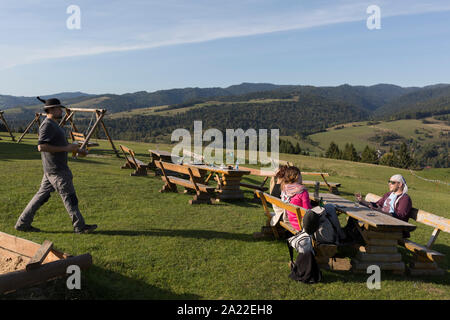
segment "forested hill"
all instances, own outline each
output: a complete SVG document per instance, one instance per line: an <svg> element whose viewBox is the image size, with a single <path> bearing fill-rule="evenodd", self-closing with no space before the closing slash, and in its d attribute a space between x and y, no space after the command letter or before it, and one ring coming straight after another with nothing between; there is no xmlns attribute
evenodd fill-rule
<svg viewBox="0 0 450 320"><path fill-rule="evenodd" d="M266 103L239 102L233 103L218 103L207 106L178 113L168 116L157 115L124 117L117 119L109 119L107 123L113 136L126 140L154 141L158 137L170 135L174 129L179 128L193 129L193 122L201 119L204 129L217 128L223 132L230 128L241 128L245 130L249 128L258 129L280 129L280 135L305 135L323 130L327 127L345 122L362 120L367 118L369 114L367 110L340 102L311 95L305 95L298 101L293 100L287 101L273 101Z"/></svg>
<svg viewBox="0 0 450 320"><path fill-rule="evenodd" d="M371 120L385 120L407 118L421 118L429 116L446 114L450 112L450 84L441 84L422 88L412 87L406 88L390 84L381 84L370 86L352 86L347 84L334 87L299 86L293 85L277 85L266 83L244 83L224 88L191 88L162 90L149 93L144 91L119 95L112 94L98 95L88 95L80 92L56 94L68 107L95 108L103 108L108 110L108 121L120 138L135 137L146 139L170 132L174 128L192 126L193 120L204 120L205 127L224 128L279 128L283 135L299 134L306 135L318 132L331 126L354 121ZM13 130L23 129L34 117L34 113L42 110L42 104L5 109L5 115ZM81 115L76 116L81 119Z"/></svg>
<svg viewBox="0 0 450 320"><path fill-rule="evenodd" d="M379 84L371 86L353 86L346 84L334 87L322 87L299 85L278 85L267 83L244 83L224 88L215 87L209 88L190 88L163 90L152 92L143 91L119 95L115 94L89 95L81 92L65 93L51 95L62 100L63 104L71 107L94 108L102 108L107 109L109 114L132 110L166 105L176 109L178 105L193 104L211 101L236 102L248 101L254 99L294 99L301 100L308 96L315 96L319 99L327 99L367 110L369 118L386 119L411 116L416 117L416 111L438 113L443 110L448 110L450 98L450 85L435 85L422 88L414 87L402 87L390 84ZM28 121L34 117L34 113L42 109L42 105L38 103L35 97L0 96L0 109L7 110L8 117L15 121ZM44 100L50 96L43 96Z"/></svg>
<svg viewBox="0 0 450 320"><path fill-rule="evenodd" d="M442 85L435 85L417 89L411 92L393 99L388 103L375 110L374 115L378 118L403 118L408 117L420 118L422 113L425 117L431 113L438 114L450 113L450 85L440 84Z"/></svg>
<svg viewBox="0 0 450 320"><path fill-rule="evenodd" d="M255 92L260 92L277 90L283 87L291 87L271 84L259 83L244 83L224 88L215 87L211 88L185 88L164 90L160 90L153 92L142 91L120 95L114 94L109 94L91 95L80 92L55 94L50 96L42 96L41 98L46 99L50 97L59 98L66 105L74 107L105 108L111 113L129 110L139 108L145 108L154 106L178 104L190 101L245 94ZM20 97L0 95L0 109L18 108L40 106L35 97ZM98 102L99 98L102 102L100 106Z"/></svg>

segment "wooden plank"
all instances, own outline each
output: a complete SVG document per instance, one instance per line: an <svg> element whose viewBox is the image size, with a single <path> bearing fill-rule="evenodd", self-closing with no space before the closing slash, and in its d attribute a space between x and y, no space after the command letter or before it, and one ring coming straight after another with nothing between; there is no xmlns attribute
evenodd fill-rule
<svg viewBox="0 0 450 320"><path fill-rule="evenodd" d="M381 270L400 271L405 271L405 266L404 262L363 262L356 260L358 259L353 259L352 262L352 269L358 271L362 271L366 272L367 268L372 265L376 265L380 267Z"/></svg>
<svg viewBox="0 0 450 320"><path fill-rule="evenodd" d="M269 227L269 225L271 228L273 233L276 239L280 238L279 237L279 234L277 230L276 226L271 226L270 225L270 222L272 217L270 210L269 210L267 202L264 195L263 194L260 198L262 203L265 214L267 218L266 222L266 226Z"/></svg>
<svg viewBox="0 0 450 320"><path fill-rule="evenodd" d="M0 247L7 250L17 253L28 258L32 258L36 252L40 247L40 245L34 242L2 232L0 232ZM52 249L52 250L47 256L44 262L48 262L58 260L60 259L54 254L56 250Z"/></svg>
<svg viewBox="0 0 450 320"><path fill-rule="evenodd" d="M408 271L408 273L412 276L441 276L445 275L445 270L439 268L434 270L435 269L413 269L409 268Z"/></svg>
<svg viewBox="0 0 450 320"><path fill-rule="evenodd" d="M241 184L240 179L233 180L227 179L222 179L222 184L225 186L238 186L238 188ZM243 184L245 184L244 182Z"/></svg>
<svg viewBox="0 0 450 320"><path fill-rule="evenodd" d="M393 239L376 239L372 238L367 240L367 244L370 246L387 246L394 247L396 246L398 241Z"/></svg>
<svg viewBox="0 0 450 320"><path fill-rule="evenodd" d="M77 265L82 269L86 269L92 265L92 258L90 254L83 254L83 255L72 257L43 264L40 268L32 270L20 270L0 275L0 294L13 291L25 287L33 285L52 279L66 275L67 267L71 265Z"/></svg>
<svg viewBox="0 0 450 320"><path fill-rule="evenodd" d="M194 183L189 180L184 179L176 177L170 176L168 176L169 182L175 184L180 185L187 188L194 189L195 191L195 187ZM198 187L200 191L206 192L214 190L215 187L211 186L207 186L202 184L197 184L197 188ZM162 176L163 181L167 181L166 178L167 177Z"/></svg>
<svg viewBox="0 0 450 320"><path fill-rule="evenodd" d="M440 229L439 228L435 228L433 231L431 236L426 246L427 248L431 248L436 240L440 232Z"/></svg>
<svg viewBox="0 0 450 320"><path fill-rule="evenodd" d="M41 247L37 250L35 254L31 259L26 266L26 270L31 270L41 266L41 265L49 253L53 246L53 243L48 240L45 240Z"/></svg>
<svg viewBox="0 0 450 320"><path fill-rule="evenodd" d="M361 246L359 249L360 252L371 253L388 253L386 254L393 253L397 253L398 251L397 247L391 246Z"/></svg>
<svg viewBox="0 0 450 320"><path fill-rule="evenodd" d="M410 267L412 269L431 269L433 270L438 269L437 263L435 262L422 262L412 261Z"/></svg>
<svg viewBox="0 0 450 320"><path fill-rule="evenodd" d="M384 253L380 254L370 253L357 252L356 259L362 262L400 262L401 260L401 254L399 253L394 253L390 254Z"/></svg>
<svg viewBox="0 0 450 320"><path fill-rule="evenodd" d="M450 219L438 216L427 212L419 209L416 215L416 221L439 229L445 232L450 233ZM412 214L414 217L414 212Z"/></svg>
<svg viewBox="0 0 450 320"><path fill-rule="evenodd" d="M406 239L402 241L399 241L399 244L403 246L407 249L415 254L417 254L426 257L432 261L441 261L444 259L445 255L441 253L425 247L421 245Z"/></svg>
<svg viewBox="0 0 450 320"><path fill-rule="evenodd" d="M189 175L189 168L193 168L191 166L181 165L167 162L159 161L155 161L155 165L159 168L161 169L161 164L163 165L165 170L167 171L171 171ZM202 175L198 169L195 169L191 171L195 177L202 177Z"/></svg>
<svg viewBox="0 0 450 320"><path fill-rule="evenodd" d="M292 204L283 202L281 199L272 196L266 193L256 190L256 194L261 198L260 195L264 194L266 201L279 207L294 213L298 208L301 212L302 216L306 213L306 209L303 208Z"/></svg>
<svg viewBox="0 0 450 320"><path fill-rule="evenodd" d="M363 230L364 236L365 237L369 239L391 239L398 240L403 238L403 234L400 232L379 232Z"/></svg>
<svg viewBox="0 0 450 320"><path fill-rule="evenodd" d="M282 227L290 232L294 235L299 232L299 231L295 229L283 221L280 221L279 223Z"/></svg>

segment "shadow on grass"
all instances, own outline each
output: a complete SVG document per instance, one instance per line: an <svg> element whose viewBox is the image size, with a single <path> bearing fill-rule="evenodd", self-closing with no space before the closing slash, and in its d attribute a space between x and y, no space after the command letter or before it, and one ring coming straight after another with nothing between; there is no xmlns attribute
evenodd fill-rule
<svg viewBox="0 0 450 320"><path fill-rule="evenodd" d="M89 292L90 299L125 299L129 300L144 299L165 299L169 300L180 299L192 300L201 298L200 296L188 293L182 294L177 294L169 290L160 288L149 284L142 280L134 279L116 272L93 265L88 271L86 275L86 288Z"/></svg>
<svg viewBox="0 0 450 320"><path fill-rule="evenodd" d="M52 280L31 287L23 288L14 292L1 296L0 300L86 300L121 299L125 300L150 299L155 299L174 300L178 299L189 300L200 299L201 297L197 295L188 293L182 294L177 294L169 290L160 288L149 284L144 281L128 277L116 272L93 265L87 271L82 271L81 284L81 289L77 290L69 290L66 285L67 277L64 277Z"/></svg>
<svg viewBox="0 0 450 320"><path fill-rule="evenodd" d="M236 240L241 241L252 242L256 241L251 234L235 233L224 232L209 230L198 230L194 229L190 230L186 229L177 230L161 229L139 230L98 230L98 229L91 234L96 236L96 234L110 236L138 236L161 237L177 237L199 239L213 239ZM68 231L46 231L42 230L42 232L59 234L68 233L72 234L74 232Z"/></svg>
<svg viewBox="0 0 450 320"><path fill-rule="evenodd" d="M41 156L37 149L37 146L35 145L24 144L15 142L2 142L0 145L0 161L5 160L31 160L40 159Z"/></svg>
<svg viewBox="0 0 450 320"><path fill-rule="evenodd" d="M41 159L41 154L37 149L37 145L33 145L21 143L13 142L0 142L0 161L19 160L36 160ZM71 152L68 155L69 162L78 162L92 163L105 165L106 163L99 161L93 160L93 158L89 158L89 154L87 157L72 159ZM107 155L114 156L114 152L109 152Z"/></svg>

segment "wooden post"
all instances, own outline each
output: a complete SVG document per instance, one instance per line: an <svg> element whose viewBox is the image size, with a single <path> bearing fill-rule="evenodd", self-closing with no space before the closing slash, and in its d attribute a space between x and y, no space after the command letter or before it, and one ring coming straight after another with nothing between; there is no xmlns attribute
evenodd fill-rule
<svg viewBox="0 0 450 320"><path fill-rule="evenodd" d="M440 229L439 228L435 228L433 231L431 236L426 246L427 248L431 249L431 248L438 236L440 232Z"/></svg>
<svg viewBox="0 0 450 320"><path fill-rule="evenodd" d="M15 141L15 138L11 132L6 121L3 116L3 111L0 111L0 118L3 122L12 139L12 141Z"/></svg>
<svg viewBox="0 0 450 320"><path fill-rule="evenodd" d="M34 123L39 121L40 115L41 114L37 113L35 114L35 118L31 121L22 134L19 138L17 142L18 143L20 143L23 138L28 132Z"/></svg>
<svg viewBox="0 0 450 320"><path fill-rule="evenodd" d="M108 139L112 147L115 152L117 157L120 158L120 156L118 152L115 147L113 142L106 127L103 122L103 120L99 123L101 124L106 136L107 136ZM104 113L106 113L106 110L101 111Z"/></svg>
<svg viewBox="0 0 450 320"><path fill-rule="evenodd" d="M96 121L94 125L89 132L80 148L81 149L87 148L86 147L87 143L88 145L89 140L94 132L95 129L101 121L104 115L104 113L103 113L99 115L99 113L96 113L97 120Z"/></svg>
<svg viewBox="0 0 450 320"><path fill-rule="evenodd" d="M263 206L265 213L267 217L266 226L270 226L271 216L269 208L263 192L256 190L254 191L257 192L258 197L261 199L261 202ZM271 226L274 235L277 240L279 237L279 235L276 227L274 225L272 228Z"/></svg>

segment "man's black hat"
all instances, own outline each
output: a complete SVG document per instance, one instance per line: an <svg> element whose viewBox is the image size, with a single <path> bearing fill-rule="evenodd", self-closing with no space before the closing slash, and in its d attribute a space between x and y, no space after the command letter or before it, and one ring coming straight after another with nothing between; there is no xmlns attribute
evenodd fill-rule
<svg viewBox="0 0 450 320"><path fill-rule="evenodd" d="M39 97L37 97L38 100L44 103L45 103L44 109L52 108L54 107L58 107L65 108L65 106L61 105L61 104L60 100L55 98L51 98L46 100L44 100Z"/></svg>

